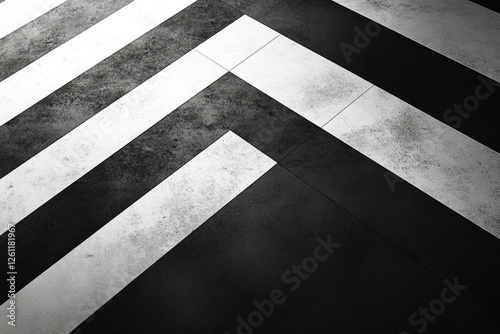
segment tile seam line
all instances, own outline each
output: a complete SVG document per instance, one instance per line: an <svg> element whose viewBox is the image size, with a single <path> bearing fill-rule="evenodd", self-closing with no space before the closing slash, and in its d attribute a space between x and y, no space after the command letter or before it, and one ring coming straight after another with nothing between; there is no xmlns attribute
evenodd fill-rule
<svg viewBox="0 0 500 334"><path fill-rule="evenodd" d="M353 104L359 99L375 87L381 88L372 83L371 86L357 97L346 106L342 109L335 115L323 124L324 125L318 126L322 129L335 119L338 116ZM336 138L340 140L341 139L334 136Z"/></svg>
<svg viewBox="0 0 500 334"><path fill-rule="evenodd" d="M228 70L224 67L215 61L199 51L197 48L192 49L199 54L216 65L225 71L224 75L225 75L230 72Z"/></svg>
<svg viewBox="0 0 500 334"><path fill-rule="evenodd" d="M328 196L307 182L291 171L286 167L278 163L279 166L283 168L303 183L319 194L324 198L333 203L340 208L346 213L360 223L378 235L399 251L417 265L429 273L436 278L442 283L444 279L449 279L446 277L442 278L437 274L423 264L401 248L387 237L370 226L351 212L338 203L333 199ZM497 321L497 317L479 304L469 297L469 295L465 295L466 299L480 310L486 314L492 319Z"/></svg>
<svg viewBox="0 0 500 334"><path fill-rule="evenodd" d="M276 36L250 55L233 67L230 71L230 72L234 74L232 71L242 64L255 55L263 49L270 44L279 37L282 36L281 34L270 28L266 26L268 28L277 33L277 36Z"/></svg>
<svg viewBox="0 0 500 334"><path fill-rule="evenodd" d="M230 69L228 69L221 65L211 58L200 51L196 48L194 50L214 63L224 69L227 73L231 73L235 75L232 71L237 67L244 63L245 62L250 58L260 51L265 47L274 41L274 40L282 35L278 33L279 34L266 43L257 50L255 51L244 59Z"/></svg>

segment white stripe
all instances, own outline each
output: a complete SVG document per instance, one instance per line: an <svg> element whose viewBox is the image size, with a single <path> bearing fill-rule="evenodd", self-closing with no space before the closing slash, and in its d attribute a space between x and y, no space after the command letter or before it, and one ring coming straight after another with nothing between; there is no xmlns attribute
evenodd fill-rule
<svg viewBox="0 0 500 334"><path fill-rule="evenodd" d="M233 133L229 132L144 196L34 280L17 294L16 301L19 311L19 319L15 328L8 326L5 320L0 323L0 331L7 333L69 333L127 285L194 230L213 215L275 165L275 162ZM7 302L2 305L2 314L6 314Z"/></svg>
<svg viewBox="0 0 500 334"><path fill-rule="evenodd" d="M401 0L397 1L389 0L372 1L368 0L334 0L334 1L395 31L490 78L500 82L500 14L467 0Z"/></svg>
<svg viewBox="0 0 500 334"><path fill-rule="evenodd" d="M63 3L68 0L6 0L0 4L0 38L4 37L28 23Z"/></svg>
<svg viewBox="0 0 500 334"><path fill-rule="evenodd" d="M196 48L196 50L203 54L228 70L230 70L250 56L279 35L277 32L258 22L245 15Z"/></svg>
<svg viewBox="0 0 500 334"><path fill-rule="evenodd" d="M492 234L500 238L500 154L468 137L384 91L379 88L373 88L345 110L325 127L327 131L370 158Z"/></svg>
<svg viewBox="0 0 500 334"><path fill-rule="evenodd" d="M283 36L279 36L247 60L235 68L232 72L249 83L318 126L324 125L353 101L372 86L370 83Z"/></svg>
<svg viewBox="0 0 500 334"><path fill-rule="evenodd" d="M158 74L96 115L13 171L0 180L0 221L3 222L0 233L6 232L6 223L15 224L114 153L171 112L226 73L224 69L195 51L191 51Z"/></svg>
<svg viewBox="0 0 500 334"><path fill-rule="evenodd" d="M17 72L0 83L0 101L2 101L2 108L0 114L0 125L5 123L39 101L114 53L152 29L194 2L194 0L136 0L131 3L64 44Z"/></svg>

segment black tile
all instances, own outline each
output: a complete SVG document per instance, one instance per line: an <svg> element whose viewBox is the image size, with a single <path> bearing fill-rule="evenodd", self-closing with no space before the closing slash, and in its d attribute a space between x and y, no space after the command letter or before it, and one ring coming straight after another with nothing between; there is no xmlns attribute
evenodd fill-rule
<svg viewBox="0 0 500 334"><path fill-rule="evenodd" d="M277 289L283 293L274 308L258 327L258 315L255 333L396 333L409 328L408 317L422 306L428 305L435 299L440 299L445 285L384 239L280 166L276 166L211 218L115 296L111 301L79 328L82 333L160 333L251 333L250 329L238 331L238 317L245 319L258 308L253 303L271 299L271 293ZM445 312L427 326L426 333L472 333L476 330L490 330L499 325L481 312L463 296L458 296L454 302L445 306ZM309 269L309 273L287 271L304 262Z"/></svg>
<svg viewBox="0 0 500 334"><path fill-rule="evenodd" d="M401 182L381 166L334 137L321 130L279 163L350 212L356 217L392 242L423 266L442 279L456 275L468 283L469 287L465 293L476 303L500 318L500 289L497 284L500 279L500 243L498 239L406 182Z"/></svg>
<svg viewBox="0 0 500 334"><path fill-rule="evenodd" d="M499 2L496 0L470 0L473 2L483 6L494 11L498 13L500 13L500 2Z"/></svg>
<svg viewBox="0 0 500 334"><path fill-rule="evenodd" d="M489 147L499 151L500 147L500 132L498 128L500 124L500 83L491 80L464 66L450 60L426 48L421 48L379 83L380 87L410 104L425 112L431 116Z"/></svg>

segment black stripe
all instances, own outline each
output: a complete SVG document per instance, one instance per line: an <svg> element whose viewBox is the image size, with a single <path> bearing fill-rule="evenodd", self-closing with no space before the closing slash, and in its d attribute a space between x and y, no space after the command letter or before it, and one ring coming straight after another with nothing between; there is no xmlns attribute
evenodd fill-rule
<svg viewBox="0 0 500 334"><path fill-rule="evenodd" d="M237 317L246 318L258 308L253 303L269 300L271 291L278 289L282 291L285 298L255 331L261 333L396 333L409 329L408 316L440 296L445 285L380 236L280 166L276 166L210 219L115 296L111 301L79 328L81 333L238 333L252 333L248 330L237 332ZM463 296L459 296L453 304L446 306L446 312L429 324L426 333L479 332L486 332L500 325L479 310ZM324 261L318 263L318 268L300 280L298 274L290 273L283 275L294 265L301 265L306 258L312 257L319 244L318 239L342 244L337 248L332 248L334 254L328 254L326 248L320 246L318 254Z"/></svg>
<svg viewBox="0 0 500 334"><path fill-rule="evenodd" d="M58 47L126 5L132 2L132 0L102 1L95 0L69 0L1 39L0 40L0 82L8 77L49 52Z"/></svg>
<svg viewBox="0 0 500 334"><path fill-rule="evenodd" d="M160 71L239 18L242 14L224 4L207 0L200 0L179 13L86 72L0 127L0 159L2 163L0 167L0 177L4 176L100 111Z"/></svg>
<svg viewBox="0 0 500 334"><path fill-rule="evenodd" d="M74 183L16 225L17 266L22 274L17 277L16 286L18 291L134 202L229 130L231 130L275 160L282 159L316 131L317 127L231 74L229 73L158 123L108 159ZM7 267L7 257L2 257L0 265ZM0 240L5 243L2 248L6 250L6 232Z"/></svg>
<svg viewBox="0 0 500 334"><path fill-rule="evenodd" d="M497 128L500 124L500 84L482 75L426 48L421 48L400 65L378 84L383 89L387 91L468 136L498 151L500 147L500 132Z"/></svg>
<svg viewBox="0 0 500 334"><path fill-rule="evenodd" d="M330 0L303 1L299 0L223 0L231 5L295 41L378 86L450 126L454 126L463 133L500 153L500 133L497 128L500 123L500 84L494 81L495 91L485 101L481 101L469 118L460 117L461 124L457 126L456 113L448 114L445 121L444 114L457 103L462 105L469 96L475 97L475 88L482 83L478 81L479 74L421 45L382 26L378 26L381 30L370 39L369 44L363 47L362 41L358 41L359 53L349 54L347 44L356 48L355 38L357 34L355 29L376 31L376 25L368 19Z"/></svg>
<svg viewBox="0 0 500 334"><path fill-rule="evenodd" d="M483 6L494 11L498 13L500 13L500 2L497 0L470 0L473 2Z"/></svg>
<svg viewBox="0 0 500 334"><path fill-rule="evenodd" d="M500 288L498 284L500 278L500 244L498 239L411 185L404 182L365 156L329 134L321 130L280 163L289 170L350 212L355 216L394 243L422 265L442 279L456 275L468 283L469 287L465 293L475 302L499 317L500 313Z"/></svg>

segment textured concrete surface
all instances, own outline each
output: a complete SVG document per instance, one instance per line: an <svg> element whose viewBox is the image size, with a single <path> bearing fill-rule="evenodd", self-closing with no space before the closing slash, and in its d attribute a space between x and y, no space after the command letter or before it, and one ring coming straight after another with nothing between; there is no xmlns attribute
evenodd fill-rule
<svg viewBox="0 0 500 334"><path fill-rule="evenodd" d="M139 37L131 22L142 22L140 12L130 13L131 21L118 22L120 38L131 42L58 88L39 87L51 93L0 127L0 182L14 181L0 193L14 193L30 205L42 197L16 225L16 288L19 298L16 332L55 332L39 326L57 327L57 334L80 333L250 333L249 322L255 333L341 333L382 332L406 334L424 330L428 333L495 333L500 326L500 240L460 214L461 210L494 219L498 173L500 84L457 62L330 0L199 0L172 16L148 6L161 0L136 0L131 4L68 1L8 36L10 57L34 49L33 59L24 56L2 83L55 52L69 60L83 56L77 49L66 47L131 5L169 18ZM256 302L271 298L278 288L285 298L269 312ZM64 77L63 62L51 72L55 81ZM9 233L0 234L0 247L7 253ZM425 320L420 307L427 307L437 318ZM105 30L99 41L114 43ZM331 130L357 148L352 147L325 130ZM0 266L8 268L9 258L1 256ZM396 6L398 21L407 7ZM11 296L4 294L2 315ZM166 74L160 82L150 78L160 73ZM8 291L10 284L4 279L0 289ZM96 47L89 38L86 52ZM47 196L41 190L59 188ZM319 127L334 117L326 129ZM425 192L411 184L427 186ZM193 0L175 0L186 5ZM391 19L386 10L381 19Z"/></svg>

